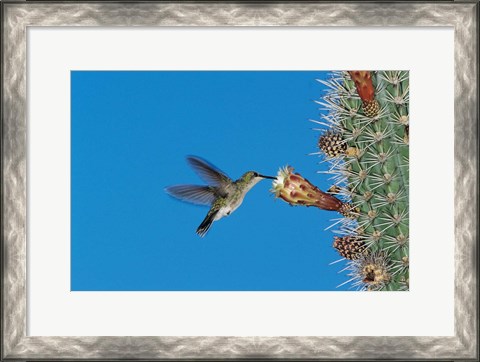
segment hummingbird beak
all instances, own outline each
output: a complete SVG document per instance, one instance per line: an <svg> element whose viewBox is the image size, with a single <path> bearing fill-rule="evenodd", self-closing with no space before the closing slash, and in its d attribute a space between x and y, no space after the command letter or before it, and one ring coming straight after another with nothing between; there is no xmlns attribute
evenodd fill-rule
<svg viewBox="0 0 480 362"><path fill-rule="evenodd" d="M260 174L257 176L267 179L276 179L276 177L261 175Z"/></svg>

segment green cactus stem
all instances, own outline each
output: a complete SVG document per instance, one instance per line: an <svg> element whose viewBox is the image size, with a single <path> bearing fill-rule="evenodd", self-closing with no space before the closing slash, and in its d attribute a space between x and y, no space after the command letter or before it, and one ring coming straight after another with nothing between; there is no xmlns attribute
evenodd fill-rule
<svg viewBox="0 0 480 362"><path fill-rule="evenodd" d="M320 150L325 153L325 159L331 164L327 173L333 176L335 195L352 203L358 213L356 218L345 218L337 232L355 240L361 240L366 246L361 258L349 261L352 265L350 272L359 274L353 279L361 289L374 290L408 290L409 272L409 165L409 79L407 71L351 71L333 73L332 79L323 82L329 89L327 94L318 102L329 112L323 116L329 126L324 132L325 137L330 137L331 143L326 139L319 143ZM365 259L366 255L370 257L370 261L381 262L382 267L358 267L359 260ZM372 102L376 102L375 112L372 112ZM343 146L333 149L332 144Z"/></svg>

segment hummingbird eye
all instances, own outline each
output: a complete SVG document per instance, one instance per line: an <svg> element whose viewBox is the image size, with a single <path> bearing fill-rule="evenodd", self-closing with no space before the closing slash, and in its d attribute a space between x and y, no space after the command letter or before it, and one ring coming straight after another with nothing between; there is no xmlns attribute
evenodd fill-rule
<svg viewBox="0 0 480 362"><path fill-rule="evenodd" d="M257 172L253 172L253 176L256 177L260 176L259 175Z"/></svg>

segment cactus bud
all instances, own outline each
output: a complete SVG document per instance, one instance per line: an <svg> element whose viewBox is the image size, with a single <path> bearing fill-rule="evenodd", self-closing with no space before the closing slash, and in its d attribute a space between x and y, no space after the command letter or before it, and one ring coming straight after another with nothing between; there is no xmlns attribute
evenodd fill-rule
<svg viewBox="0 0 480 362"><path fill-rule="evenodd" d="M377 100L373 99L375 100L369 101L364 101L362 106L365 116L372 118L378 115L380 110L380 106Z"/></svg>
<svg viewBox="0 0 480 362"><path fill-rule="evenodd" d="M358 259L366 250L366 243L355 236L345 236L343 237L334 237L334 241L333 246L339 253L343 257L350 260Z"/></svg>
<svg viewBox="0 0 480 362"><path fill-rule="evenodd" d="M340 133L328 132L319 137L318 146L327 156L331 157L335 157L339 155L344 154L347 148L346 142L345 144Z"/></svg>
<svg viewBox="0 0 480 362"><path fill-rule="evenodd" d="M361 99L363 103L363 110L365 115L372 118L378 115L380 108L378 101L375 98L375 90L372 83L371 74L369 71L349 71L349 73L353 81L354 81L357 92Z"/></svg>
<svg viewBox="0 0 480 362"><path fill-rule="evenodd" d="M356 219L359 215L360 211L359 207L354 206L351 204L347 203L343 203L343 204L338 211L340 213L347 218L352 219Z"/></svg>
<svg viewBox="0 0 480 362"><path fill-rule="evenodd" d="M369 101L374 101L375 92L372 81L370 71L349 71L349 73L353 81L354 81L357 92L360 97L364 102Z"/></svg>
<svg viewBox="0 0 480 362"><path fill-rule="evenodd" d="M383 253L375 252L377 253L367 254L365 253L360 256L360 258L353 260L356 266L357 272L358 277L360 277L362 282L367 285L368 290L375 290L382 287L391 280L391 275L388 270L388 261L386 257Z"/></svg>

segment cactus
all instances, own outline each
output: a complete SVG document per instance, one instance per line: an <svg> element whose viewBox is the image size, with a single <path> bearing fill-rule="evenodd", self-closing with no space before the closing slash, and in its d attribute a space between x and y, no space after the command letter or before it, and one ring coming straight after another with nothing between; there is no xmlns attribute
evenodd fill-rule
<svg viewBox="0 0 480 362"><path fill-rule="evenodd" d="M334 183L327 191L323 192L288 166L280 170L271 190L275 195L291 205L313 206L326 210L339 212L345 217L335 224L340 225L332 245L347 262L346 272L349 278L344 284L348 283L361 290L383 290L396 291L409 289L409 116L409 80L407 71L351 71L333 73L331 79L320 82L327 86L328 92L318 103L328 112L322 115L323 121L314 121L325 127L317 145L321 154L329 164L329 170L323 172L331 175Z"/></svg>
<svg viewBox="0 0 480 362"><path fill-rule="evenodd" d="M327 94L319 102L328 113L323 115L320 123L327 128L319 138L318 145L324 158L329 164L329 170L325 172L331 175L334 182L332 189L338 197L351 203L356 208L357 218L346 217L337 231L342 237L334 237L334 246L342 256L349 259L347 269L351 284L366 290L408 290L409 280L409 210L408 206L409 186L409 80L407 71L352 71L332 73L331 79L321 82L328 87Z"/></svg>

